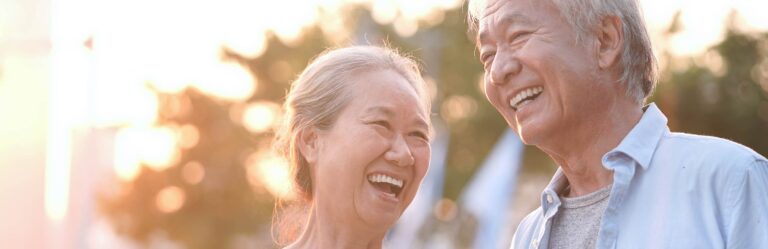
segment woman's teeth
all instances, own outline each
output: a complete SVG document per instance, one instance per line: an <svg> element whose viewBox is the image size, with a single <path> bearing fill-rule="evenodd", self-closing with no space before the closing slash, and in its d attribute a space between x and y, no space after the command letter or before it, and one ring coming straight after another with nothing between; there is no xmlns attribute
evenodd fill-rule
<svg viewBox="0 0 768 249"><path fill-rule="evenodd" d="M376 188L385 193L393 197L397 197L403 189L404 181L393 177L382 174L374 174L367 177L369 182Z"/></svg>
<svg viewBox="0 0 768 249"><path fill-rule="evenodd" d="M524 90L520 92L510 100L509 104L513 109L517 110L523 105L539 96L543 91L543 87L533 87Z"/></svg>
<svg viewBox="0 0 768 249"><path fill-rule="evenodd" d="M386 175L380 174L373 174L368 177L368 180L374 183L388 183L398 187L398 188L402 188L403 184L403 181Z"/></svg>

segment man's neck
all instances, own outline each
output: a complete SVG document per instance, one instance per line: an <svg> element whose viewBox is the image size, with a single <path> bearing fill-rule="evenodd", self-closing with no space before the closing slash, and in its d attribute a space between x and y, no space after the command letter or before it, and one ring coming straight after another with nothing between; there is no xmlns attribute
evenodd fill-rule
<svg viewBox="0 0 768 249"><path fill-rule="evenodd" d="M639 121L642 116L642 109L637 104L625 103L620 103L604 110L606 111L585 124L577 124L572 127L549 146L537 146L545 152L558 163L569 182L570 190L567 197L576 197L588 194L607 186L613 182L613 172L603 167L602 160L603 155L617 146Z"/></svg>

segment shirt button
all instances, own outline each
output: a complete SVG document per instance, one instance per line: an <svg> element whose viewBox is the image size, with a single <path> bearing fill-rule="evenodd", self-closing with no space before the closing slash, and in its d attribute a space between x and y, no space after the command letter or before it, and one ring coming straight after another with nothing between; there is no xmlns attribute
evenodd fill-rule
<svg viewBox="0 0 768 249"><path fill-rule="evenodd" d="M533 240L532 245L534 248L538 248L539 246L539 241L537 240Z"/></svg>
<svg viewBox="0 0 768 249"><path fill-rule="evenodd" d="M548 195L547 193L546 198L548 204L552 204L553 200L553 198L549 193Z"/></svg>

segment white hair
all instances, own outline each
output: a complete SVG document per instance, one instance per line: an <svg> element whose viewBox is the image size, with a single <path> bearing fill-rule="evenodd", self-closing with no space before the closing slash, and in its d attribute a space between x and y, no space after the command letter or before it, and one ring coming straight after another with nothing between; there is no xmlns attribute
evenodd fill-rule
<svg viewBox="0 0 768 249"><path fill-rule="evenodd" d="M645 26L640 7L637 0L549 0L561 11L559 12L577 33L577 41L585 36L592 35L604 16L617 16L622 23L624 40L619 66L623 76L618 80L621 84L626 84L627 96L642 104L655 88L657 73L657 64L648 34ZM479 22L488 0L469 0L468 20L470 27L470 32L477 32Z"/></svg>

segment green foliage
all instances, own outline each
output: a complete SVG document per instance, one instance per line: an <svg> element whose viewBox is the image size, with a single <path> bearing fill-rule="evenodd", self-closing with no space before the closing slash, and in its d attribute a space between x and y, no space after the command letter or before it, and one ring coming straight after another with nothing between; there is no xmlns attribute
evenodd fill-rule
<svg viewBox="0 0 768 249"><path fill-rule="evenodd" d="M712 47L703 58L691 61L691 66L674 70L674 63L665 69L654 99L669 117L672 130L721 137L741 143L763 155L768 155L768 95L760 85L760 79L765 83L767 75L761 75L760 68L765 66L767 52L765 48L768 41L765 36L753 35L730 29L722 42Z"/></svg>

